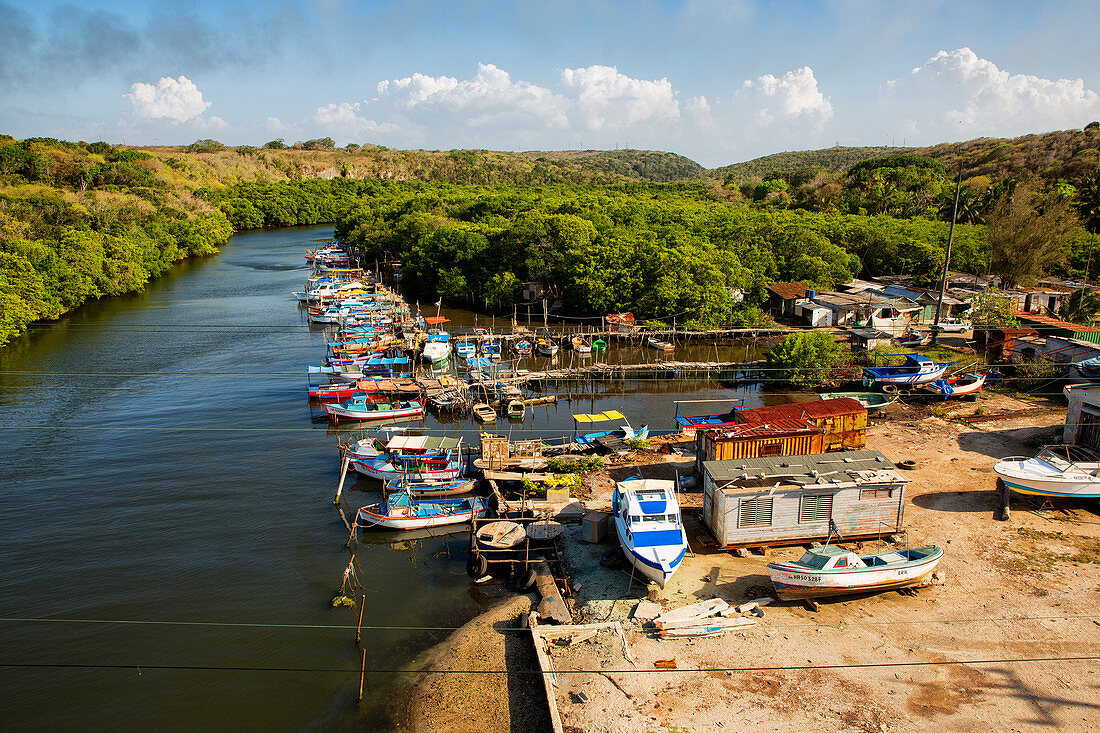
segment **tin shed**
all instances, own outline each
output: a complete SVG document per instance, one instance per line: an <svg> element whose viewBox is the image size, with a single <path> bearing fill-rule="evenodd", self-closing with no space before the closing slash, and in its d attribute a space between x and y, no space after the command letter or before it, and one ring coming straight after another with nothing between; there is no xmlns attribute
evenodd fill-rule
<svg viewBox="0 0 1100 733"><path fill-rule="evenodd" d="M832 527L834 540L838 532L843 540L868 539L896 533L902 528L906 482L893 465L880 451L854 451L841 453L712 461L703 464L704 522L723 548L751 547L790 544L828 539Z"/></svg>
<svg viewBox="0 0 1100 733"><path fill-rule="evenodd" d="M866 446L866 432L868 417L866 408L852 397L824 400L817 400L741 410L736 413L737 423L749 425L780 425L785 421L796 420L807 421L823 431L821 446L817 451L810 449L807 453L860 449Z"/></svg>
<svg viewBox="0 0 1100 733"><path fill-rule="evenodd" d="M696 452L696 469L701 475L703 462L709 461L768 456L784 456L821 453L823 444L823 430L809 420L794 418L762 424L738 425L722 429L697 430L695 438Z"/></svg>

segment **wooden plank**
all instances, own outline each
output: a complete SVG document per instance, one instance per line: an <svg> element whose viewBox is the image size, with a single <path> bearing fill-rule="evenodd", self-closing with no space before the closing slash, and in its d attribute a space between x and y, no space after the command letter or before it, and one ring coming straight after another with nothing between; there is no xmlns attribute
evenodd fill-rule
<svg viewBox="0 0 1100 733"><path fill-rule="evenodd" d="M557 703L556 692L551 663L543 645L543 640L537 624L532 623L530 627L532 639L540 669L548 704L553 733L563 733L563 727Z"/></svg>

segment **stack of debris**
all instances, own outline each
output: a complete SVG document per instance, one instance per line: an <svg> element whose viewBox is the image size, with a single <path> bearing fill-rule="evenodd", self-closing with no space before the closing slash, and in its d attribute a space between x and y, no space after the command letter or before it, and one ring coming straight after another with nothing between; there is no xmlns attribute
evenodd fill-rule
<svg viewBox="0 0 1100 733"><path fill-rule="evenodd" d="M662 638L722 636L729 630L756 625L758 619L763 617L761 606L771 603L774 599L762 598L732 608L725 600L715 598L661 613L660 605L646 601L639 602L632 617L653 630L656 637Z"/></svg>

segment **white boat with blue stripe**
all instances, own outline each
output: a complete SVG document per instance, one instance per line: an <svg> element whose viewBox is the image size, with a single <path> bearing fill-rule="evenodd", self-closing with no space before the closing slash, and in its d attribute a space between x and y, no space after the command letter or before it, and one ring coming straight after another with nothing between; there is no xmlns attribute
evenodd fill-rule
<svg viewBox="0 0 1100 733"><path fill-rule="evenodd" d="M1100 498L1100 460L1090 451L1074 446L1046 446L1034 457L1015 456L999 460L994 467L994 471L1003 483L1014 492L1021 494L1047 497Z"/></svg>
<svg viewBox="0 0 1100 733"><path fill-rule="evenodd" d="M869 386L876 385L915 386L925 384L941 378L948 367L956 362L938 363L923 355L916 353L899 355L888 355L880 360L880 355L876 355L874 364L863 369L865 383ZM885 359L895 356L903 356L905 361L899 365L884 363Z"/></svg>
<svg viewBox="0 0 1100 733"><path fill-rule="evenodd" d="M649 479L633 479L617 483L612 502L616 530L621 548L636 570L663 588L681 564L688 548L681 516L672 481Z"/></svg>

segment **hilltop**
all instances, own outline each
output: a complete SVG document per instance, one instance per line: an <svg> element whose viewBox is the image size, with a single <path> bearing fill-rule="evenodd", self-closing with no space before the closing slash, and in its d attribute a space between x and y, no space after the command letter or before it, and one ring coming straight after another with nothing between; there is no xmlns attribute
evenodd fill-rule
<svg viewBox="0 0 1100 733"><path fill-rule="evenodd" d="M862 161L903 152L913 152L913 148L889 147L846 147L838 146L819 150L791 151L773 154L709 170L707 174L721 182L727 181L735 183L768 176L775 173L792 174L812 169L839 173Z"/></svg>

